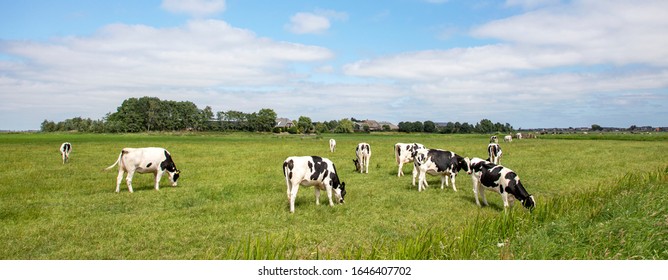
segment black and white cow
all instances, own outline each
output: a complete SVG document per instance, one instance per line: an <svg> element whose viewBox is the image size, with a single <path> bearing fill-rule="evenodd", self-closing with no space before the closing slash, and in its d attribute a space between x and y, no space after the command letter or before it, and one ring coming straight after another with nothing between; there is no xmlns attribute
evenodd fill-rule
<svg viewBox="0 0 668 280"><path fill-rule="evenodd" d="M370 160L371 152L370 145L367 143L359 143L356 148L356 159L353 159L353 163L355 164L356 170L360 172L361 173L366 172L368 175L368 169Z"/></svg>
<svg viewBox="0 0 668 280"><path fill-rule="evenodd" d="M71 143L67 142L65 142L61 144L60 149L59 148L62 157L63 163L64 164L69 161L69 154L70 154L72 150L72 146Z"/></svg>
<svg viewBox="0 0 668 280"><path fill-rule="evenodd" d="M490 143L498 143L498 137L495 135L494 135L490 137Z"/></svg>
<svg viewBox="0 0 668 280"><path fill-rule="evenodd" d="M502 151L500 145L495 143L490 143L487 148L489 157L487 160L495 164L500 164L500 159L502 155Z"/></svg>
<svg viewBox="0 0 668 280"><path fill-rule="evenodd" d="M398 165L398 177L404 175L403 170L403 164L413 162L413 152L419 149L425 149L424 145L417 143L396 143L394 147L395 154L395 158ZM416 171L414 168L412 172L414 178L415 177Z"/></svg>
<svg viewBox="0 0 668 280"><path fill-rule="evenodd" d="M346 194L345 183L340 181L334 165L329 159L316 156L293 156L287 158L283 164L283 170L287 186L287 195L290 207L290 212L294 214L294 207L295 201L300 185L305 186L314 186L315 190L316 205L319 205L320 190L326 190L329 200L330 207L334 205L332 198L333 191L339 203L344 203L344 198Z"/></svg>
<svg viewBox="0 0 668 280"><path fill-rule="evenodd" d="M473 188L475 198L477 205L481 207L478 196L480 193L484 206L488 205L484 192L484 188L495 191L501 195L503 200L504 208L511 207L514 198L521 201L522 205L530 210L535 207L535 201L533 196L529 194L523 186L518 175L513 171L500 165L496 165L488 161L483 160L479 158L473 158L471 161Z"/></svg>
<svg viewBox="0 0 668 280"><path fill-rule="evenodd" d="M119 169L117 180L116 192L120 192L120 186L124 172L127 172L126 182L128 187L129 192L133 192L132 184L132 179L135 172L142 173L153 173L155 176L155 190L159 190L159 182L164 172L167 172L172 186L177 186L177 180L180 176L180 172L177 168L169 152L163 148L149 147L147 148L123 148L116 162L104 170L108 170L112 168L118 163Z"/></svg>
<svg viewBox="0 0 668 280"><path fill-rule="evenodd" d="M453 190L457 191L455 183L456 174L461 170L463 170L470 174L470 159L462 157L452 152L438 149L418 149L413 153L414 161L414 168L419 175L418 191L425 190L428 185L426 179L426 174L441 176L441 189L444 189L444 182L447 186L448 182L447 177L450 177ZM413 181L413 186L415 186L415 174L414 172Z"/></svg>
<svg viewBox="0 0 668 280"><path fill-rule="evenodd" d="M336 143L335 139L331 139L330 138L329 143L330 152L334 152L336 147Z"/></svg>

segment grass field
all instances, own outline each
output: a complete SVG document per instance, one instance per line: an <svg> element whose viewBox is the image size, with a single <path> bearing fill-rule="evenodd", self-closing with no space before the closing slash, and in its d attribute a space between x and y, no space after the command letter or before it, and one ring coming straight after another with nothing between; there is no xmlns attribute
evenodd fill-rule
<svg viewBox="0 0 668 280"><path fill-rule="evenodd" d="M311 136L260 134L145 134L107 135L106 134L0 134L0 259L668 259L668 134L549 137L501 143L504 154L501 163L517 172L527 190L536 197L537 208L529 213L518 204L508 213L504 212L499 194L486 193L491 207L478 208L473 197L471 179L463 171L457 178L458 193L449 188L439 189L440 178L428 176L430 187L422 193L411 187L410 164L403 167L407 177L398 178L392 145L397 142L419 142L429 147L448 149L464 156L486 158L487 135L362 134ZM295 214L289 213L281 162L291 155L319 155L330 158L335 164L348 192L345 204L329 207L323 194L319 206L315 206L313 189L302 187L298 195ZM182 173L177 187L170 187L164 177L159 191L154 191L151 174L136 175L133 182L135 193L129 193L124 183L119 194L114 193L117 170L101 171L116 160L122 147L160 146L169 150ZM371 143L372 153L369 174L354 173L354 147L360 142ZM58 148L64 140L74 144L70 163L62 164ZM327 146L329 137L337 139L337 151L331 154Z"/></svg>

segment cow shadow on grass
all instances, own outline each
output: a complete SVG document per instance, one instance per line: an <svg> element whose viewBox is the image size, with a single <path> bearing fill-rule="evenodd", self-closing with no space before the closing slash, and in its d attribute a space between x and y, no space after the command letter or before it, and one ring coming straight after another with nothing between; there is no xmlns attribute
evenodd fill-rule
<svg viewBox="0 0 668 280"><path fill-rule="evenodd" d="M502 206L500 206L495 203L488 200L488 206L484 206L484 203L483 205L481 200L480 202L483 208L487 208L488 207L495 210L499 211L503 211L504 210ZM475 197L471 196L460 196L460 199L470 202L472 206L474 206L477 208L481 208L476 205Z"/></svg>

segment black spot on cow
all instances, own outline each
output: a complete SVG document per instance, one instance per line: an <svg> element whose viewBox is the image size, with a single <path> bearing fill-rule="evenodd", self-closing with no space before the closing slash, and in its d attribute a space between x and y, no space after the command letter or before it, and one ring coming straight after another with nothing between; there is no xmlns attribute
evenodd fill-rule
<svg viewBox="0 0 668 280"><path fill-rule="evenodd" d="M151 162L147 164L146 167L146 168L150 168L148 167L152 166L152 162Z"/></svg>
<svg viewBox="0 0 668 280"><path fill-rule="evenodd" d="M468 172L468 166L465 161L464 158L449 151L445 151L430 149L427 156L431 158L432 162L434 162L437 168L437 172L443 172L449 169L454 173L456 173L462 169Z"/></svg>
<svg viewBox="0 0 668 280"><path fill-rule="evenodd" d="M321 175L325 175L325 172L327 172L328 164L322 160L322 158L318 156L312 156L313 165L310 161L309 163L309 168L311 168L311 174L310 179L313 180L319 180L317 179L321 177Z"/></svg>
<svg viewBox="0 0 668 280"><path fill-rule="evenodd" d="M482 170L480 181L483 185L483 186L490 187L498 187L497 183L501 175L500 173L502 168L503 167L497 166L483 165ZM505 191L502 189L499 190L502 194ZM484 168L486 167L492 167L490 168Z"/></svg>

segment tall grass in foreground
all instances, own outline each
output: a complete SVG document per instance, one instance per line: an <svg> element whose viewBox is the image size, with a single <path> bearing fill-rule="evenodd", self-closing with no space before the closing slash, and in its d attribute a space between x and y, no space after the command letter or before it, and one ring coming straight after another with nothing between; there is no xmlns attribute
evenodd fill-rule
<svg viewBox="0 0 668 280"><path fill-rule="evenodd" d="M431 229L419 233L416 237L398 245L392 258L397 259L668 259L668 166L662 170L640 174L627 174L621 178L617 184L610 186L599 186L596 190L566 196L556 197L542 203L531 213L518 207L496 217L478 217L466 225L459 236L450 236L446 233Z"/></svg>

